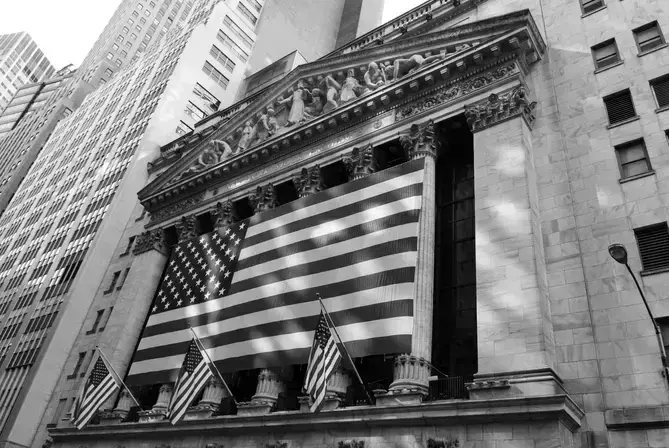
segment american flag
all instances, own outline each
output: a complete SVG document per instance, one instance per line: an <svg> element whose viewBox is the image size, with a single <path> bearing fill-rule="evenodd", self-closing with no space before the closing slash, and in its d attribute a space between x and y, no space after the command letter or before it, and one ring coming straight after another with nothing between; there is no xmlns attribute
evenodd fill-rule
<svg viewBox="0 0 669 448"><path fill-rule="evenodd" d="M201 352L194 338L190 344L187 352L178 378L172 396L168 409L168 418L174 426L183 418L189 406L205 386L208 380L213 377L212 371L203 357Z"/></svg>
<svg viewBox="0 0 669 448"><path fill-rule="evenodd" d="M321 311L307 367L307 371L305 377L304 389L311 399L311 404L310 408L311 412L316 412L325 398L327 386L327 381L335 369L338 363L341 359L341 354L333 337L328 324L322 311Z"/></svg>
<svg viewBox="0 0 669 448"><path fill-rule="evenodd" d="M192 335L189 326L194 330L211 359L221 372L307 363L320 310L316 295L319 291L351 356L356 357L387 353L410 352L413 321L414 280L417 255L417 236L422 197L424 161L418 159L294 201L176 246L173 252L131 365L127 382L133 385L175 382Z"/></svg>
<svg viewBox="0 0 669 448"><path fill-rule="evenodd" d="M76 397L74 410L71 421L78 429L82 429L86 425L99 409L121 386L115 377L110 372L102 358L98 357L93 369L78 397Z"/></svg>

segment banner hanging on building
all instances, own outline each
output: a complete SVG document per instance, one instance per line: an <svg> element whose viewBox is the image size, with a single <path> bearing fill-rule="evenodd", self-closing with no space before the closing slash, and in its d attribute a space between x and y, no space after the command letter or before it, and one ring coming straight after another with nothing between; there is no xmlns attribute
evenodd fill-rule
<svg viewBox="0 0 669 448"><path fill-rule="evenodd" d="M174 382L192 338L189 325L194 329L211 358L222 372L303 363L307 362L321 308L315 294L319 292L353 358L376 354L410 352L413 321L413 288L417 255L417 237L422 195L424 161L420 158L258 214L248 219L175 246L132 362L127 382L132 385Z"/></svg>

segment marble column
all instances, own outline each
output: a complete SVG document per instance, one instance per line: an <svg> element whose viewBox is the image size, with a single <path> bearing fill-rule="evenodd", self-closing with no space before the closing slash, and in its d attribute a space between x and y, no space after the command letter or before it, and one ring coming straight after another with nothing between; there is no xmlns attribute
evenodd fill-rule
<svg viewBox="0 0 669 448"><path fill-rule="evenodd" d="M269 369L262 369L258 376L256 391L250 402L238 403L238 415L256 415L267 414L275 408L278 401L279 394L285 391L285 385L280 379L276 372Z"/></svg>
<svg viewBox="0 0 669 448"><path fill-rule="evenodd" d="M192 420L209 418L214 414L219 411L219 407L223 399L229 396L228 392L222 382L217 378L210 378L203 391L203 396L197 405L189 407L185 416L185 420Z"/></svg>
<svg viewBox="0 0 669 448"><path fill-rule="evenodd" d="M414 287L414 317L412 335L412 352L398 357L395 361L394 379L389 391L396 396L404 393L409 401L420 401L420 397L427 394L430 371L429 362L431 358L432 348L435 242L436 194L436 162L438 149L440 144L436 135L434 122L430 120L426 123L412 125L408 133L400 137L400 141L410 160L425 159L421 212L419 220L416 273Z"/></svg>
<svg viewBox="0 0 669 448"><path fill-rule="evenodd" d="M465 106L465 113L474 137L477 291L478 372L469 386L470 398L483 399L523 395L547 395L563 393L555 370L556 358L542 231L542 219L539 206L538 177L535 165L531 131L536 103L528 101L526 89L522 84L497 94L491 94L487 99Z"/></svg>
<svg viewBox="0 0 669 448"><path fill-rule="evenodd" d="M105 354L120 376L124 376L128 368L140 335L153 298L158 287L167 259L168 251L165 240L165 233L163 229L155 229L138 235L133 252L134 258L130 265L130 269L125 280L123 287L120 291L112 313L105 326L105 330L99 343L99 347ZM116 399L116 395L106 402L102 409L111 409Z"/></svg>
<svg viewBox="0 0 669 448"><path fill-rule="evenodd" d="M151 410L143 411L138 412L139 418L139 422L143 423L163 420L167 414L167 411L173 391L172 384L170 383L161 385L156 403L153 406Z"/></svg>

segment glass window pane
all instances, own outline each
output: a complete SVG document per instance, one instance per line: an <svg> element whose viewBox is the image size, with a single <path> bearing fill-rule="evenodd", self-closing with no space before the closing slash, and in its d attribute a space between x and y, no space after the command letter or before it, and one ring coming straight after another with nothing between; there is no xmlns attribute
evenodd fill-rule
<svg viewBox="0 0 669 448"><path fill-rule="evenodd" d="M628 177L637 175L642 174L648 171L648 165L646 159L642 160L623 165L623 176Z"/></svg>
<svg viewBox="0 0 669 448"><path fill-rule="evenodd" d="M624 148L620 148L619 152L621 163L625 164L631 162L637 161L645 158L645 153L643 147L639 144L640 145L631 146Z"/></svg>

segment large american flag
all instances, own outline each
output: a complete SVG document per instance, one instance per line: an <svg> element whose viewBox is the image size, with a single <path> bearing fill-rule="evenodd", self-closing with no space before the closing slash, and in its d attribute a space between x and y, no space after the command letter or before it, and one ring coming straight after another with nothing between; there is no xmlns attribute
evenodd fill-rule
<svg viewBox="0 0 669 448"><path fill-rule="evenodd" d="M75 403L74 410L71 421L78 429L82 429L90 420L101 406L120 388L120 384L110 371L101 357L98 357L93 369L80 393L75 399Z"/></svg>
<svg viewBox="0 0 669 448"><path fill-rule="evenodd" d="M190 405L206 385L209 379L213 377L213 374L202 354L194 338L190 344L187 352L169 404L167 417L174 426L182 420Z"/></svg>
<svg viewBox="0 0 669 448"><path fill-rule="evenodd" d="M325 398L327 390L327 381L334 371L341 359L341 354L328 324L322 311L318 323L315 333L312 347L307 365L307 369L305 377L304 389L311 399L310 411L314 412L318 411L322 403Z"/></svg>
<svg viewBox="0 0 669 448"><path fill-rule="evenodd" d="M212 360L221 372L307 363L321 309L315 293L320 293L344 343L353 357L410 351L413 320L413 292L417 253L417 235L423 188L423 160L415 160L292 202L192 240L178 244L174 249L133 359L127 382L134 385L175 382L192 335L188 325L194 330Z"/></svg>

